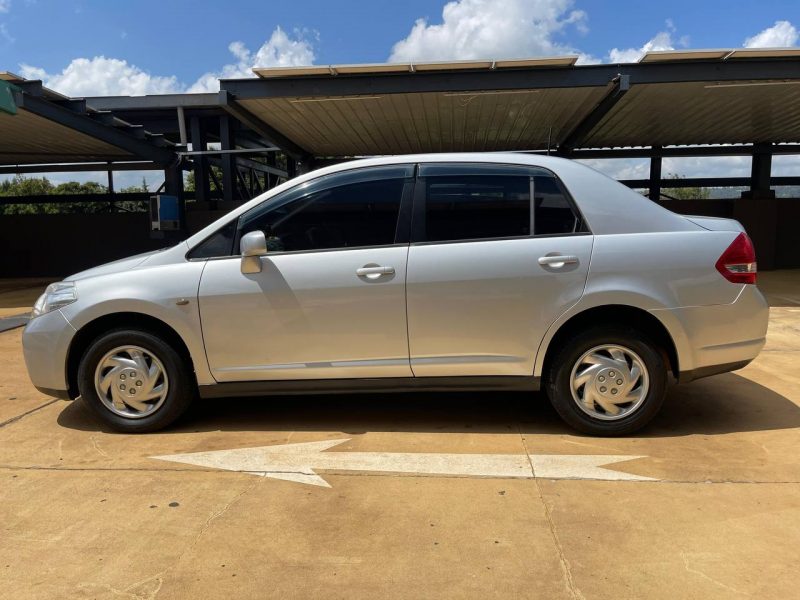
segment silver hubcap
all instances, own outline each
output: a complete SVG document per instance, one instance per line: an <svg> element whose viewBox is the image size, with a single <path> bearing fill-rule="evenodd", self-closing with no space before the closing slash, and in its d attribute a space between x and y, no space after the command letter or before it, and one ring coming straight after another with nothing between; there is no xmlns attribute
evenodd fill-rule
<svg viewBox="0 0 800 600"><path fill-rule="evenodd" d="M155 412L165 401L168 391L168 377L161 361L152 353L138 346L121 346L110 351L99 361L95 374L95 385L98 396L106 407L113 413L128 418L142 418Z"/></svg>
<svg viewBox="0 0 800 600"><path fill-rule="evenodd" d="M617 420L629 415L640 407L647 395L649 387L649 376L644 363L638 355L630 349L616 345L600 345L589 350L580 357L573 367L570 380L572 396L579 407L590 416L602 420Z"/></svg>

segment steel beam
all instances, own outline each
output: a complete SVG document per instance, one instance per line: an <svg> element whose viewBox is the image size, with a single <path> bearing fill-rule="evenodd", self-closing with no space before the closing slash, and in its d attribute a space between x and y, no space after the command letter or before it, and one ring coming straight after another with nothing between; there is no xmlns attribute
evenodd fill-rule
<svg viewBox="0 0 800 600"><path fill-rule="evenodd" d="M65 126L119 148L136 156L164 165L178 164L179 158L172 149L159 147L148 141L139 139L118 128L105 125L90 118L84 113L78 113L40 97L23 92L15 92L15 101L18 107L46 119Z"/></svg>
<svg viewBox="0 0 800 600"><path fill-rule="evenodd" d="M774 195L770 188L771 171L772 161L772 144L766 143L760 143L753 146L751 170L751 175L750 194L755 197L756 196Z"/></svg>
<svg viewBox="0 0 800 600"><path fill-rule="evenodd" d="M35 165L6 165L0 166L0 175L15 174L60 173L85 172L120 171L157 170L162 170L164 166L149 162L125 162L121 163L113 162L104 162L102 163L53 164Z"/></svg>
<svg viewBox="0 0 800 600"><path fill-rule="evenodd" d="M633 84L709 81L718 82L727 81L798 80L798 60L753 59L724 61L717 60L682 62L570 66L549 68L489 69L455 71L374 73L287 77L221 80L220 85L223 93L227 92L239 99L387 94L406 94L411 93L587 87L604 87L619 74L628 75Z"/></svg>
<svg viewBox="0 0 800 600"><path fill-rule="evenodd" d="M751 183L751 177L724 177L720 178L709 177L701 178L660 179L660 188L715 187L750 187ZM800 176L787 176L785 177L775 177L771 178L771 183L773 187L778 186L795 186L800 185ZM623 184L629 187L637 189L649 189L650 185L650 179L638 179L634 180L618 180Z"/></svg>
<svg viewBox="0 0 800 600"><path fill-rule="evenodd" d="M220 160L222 171L222 184L223 200L232 202L236 199L235 188L235 175L234 171L236 167L235 157L231 152L236 150L232 117L226 114L220 117L219 124L220 138L222 154Z"/></svg>
<svg viewBox="0 0 800 600"><path fill-rule="evenodd" d="M654 153L650 160L650 167L649 180L650 182L648 196L651 200L656 200L660 199L661 192L662 162L662 156L658 152L662 149L656 146L652 149Z"/></svg>
<svg viewBox="0 0 800 600"><path fill-rule="evenodd" d="M208 172L209 167L207 158L202 153L194 158L194 172L196 195L197 201L208 201L210 198L210 184ZM190 137L193 150L198 150L202 151L206 150L207 139L204 125L201 119L196 116L192 116L190 122Z"/></svg>
<svg viewBox="0 0 800 600"><path fill-rule="evenodd" d="M609 88L606 94L600 101L565 137L558 147L559 154L567 154L576 147L581 145L593 130L624 96L630 88L630 77L626 74L620 74L609 84Z"/></svg>

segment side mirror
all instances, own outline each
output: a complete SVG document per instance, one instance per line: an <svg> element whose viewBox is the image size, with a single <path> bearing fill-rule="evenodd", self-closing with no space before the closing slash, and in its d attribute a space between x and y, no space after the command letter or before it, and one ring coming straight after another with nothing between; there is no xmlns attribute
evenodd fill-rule
<svg viewBox="0 0 800 600"><path fill-rule="evenodd" d="M243 235L240 241L241 263L241 273L246 274L259 273L262 269L260 257L267 254L267 246L265 234L261 231L253 231Z"/></svg>

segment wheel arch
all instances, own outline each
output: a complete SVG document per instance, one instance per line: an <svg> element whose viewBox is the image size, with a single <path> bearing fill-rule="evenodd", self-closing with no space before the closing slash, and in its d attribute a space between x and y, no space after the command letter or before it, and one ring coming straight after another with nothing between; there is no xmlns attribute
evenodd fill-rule
<svg viewBox="0 0 800 600"><path fill-rule="evenodd" d="M177 331L165 322L157 318L147 314L135 312L118 312L104 315L96 318L82 326L73 337L68 350L66 364L66 375L70 399L79 396L77 381L78 366L81 358L94 340L103 333L114 329L127 328L143 330L158 336L171 345L187 362L193 374L195 370L193 360L187 345Z"/></svg>
<svg viewBox="0 0 800 600"><path fill-rule="evenodd" d="M543 359L539 365L540 369L539 374L546 377L552 358L569 338L586 328L595 326L599 323L621 323L641 331L650 337L659 347L664 354L673 376L677 379L680 372L680 363L675 341L669 330L661 320L650 312L644 309L630 305L618 304L609 304L590 307L571 316L557 327L547 343Z"/></svg>

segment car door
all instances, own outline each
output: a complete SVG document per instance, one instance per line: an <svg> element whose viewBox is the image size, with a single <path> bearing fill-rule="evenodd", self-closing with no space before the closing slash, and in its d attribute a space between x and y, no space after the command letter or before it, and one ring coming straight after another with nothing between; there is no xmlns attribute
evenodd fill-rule
<svg viewBox="0 0 800 600"><path fill-rule="evenodd" d="M199 286L199 302L206 352L213 376L219 382L294 379L317 379L410 376L405 305L405 285L413 164L344 171L303 183L239 217L236 239L251 231L262 230L267 238L267 255L261 257L261 273L242 274L239 256L208 260Z"/></svg>
<svg viewBox="0 0 800 600"><path fill-rule="evenodd" d="M496 164L430 164L420 166L415 196L412 241L409 251L407 281L407 305L411 366L415 376L506 375L532 376L536 352L548 327L583 294L593 240L564 187L553 173L541 168Z"/></svg>

